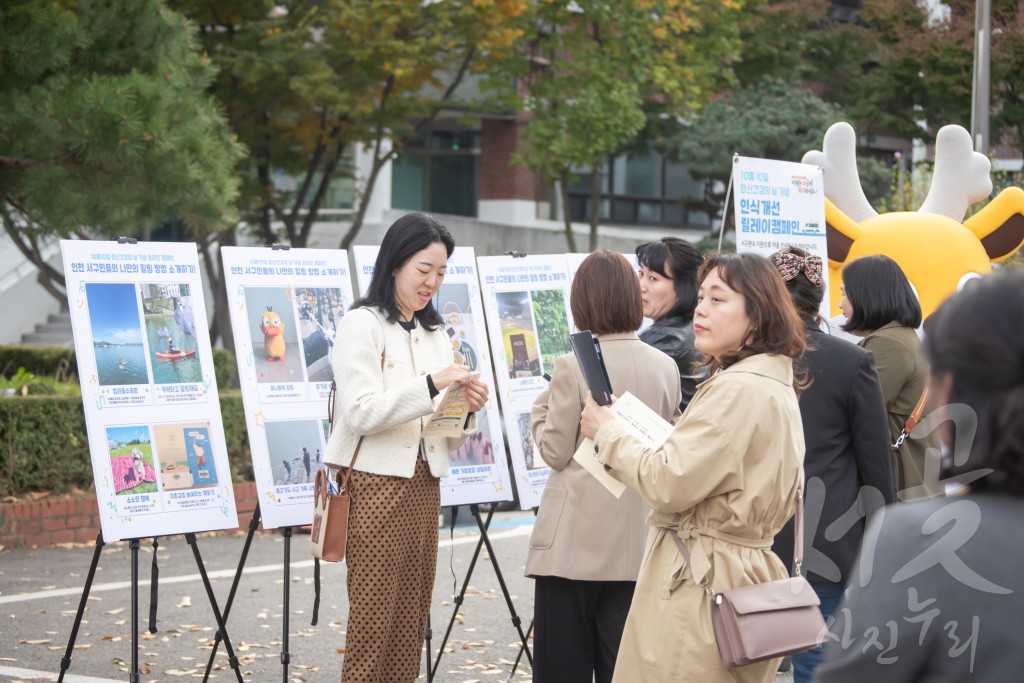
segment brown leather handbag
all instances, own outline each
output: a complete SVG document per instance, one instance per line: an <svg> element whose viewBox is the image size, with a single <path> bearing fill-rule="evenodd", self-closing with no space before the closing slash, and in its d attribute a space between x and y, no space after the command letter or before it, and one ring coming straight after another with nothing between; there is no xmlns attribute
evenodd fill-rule
<svg viewBox="0 0 1024 683"><path fill-rule="evenodd" d="M720 655L726 668L733 668L804 651L817 647L825 640L827 629L819 609L820 601L810 584L800 573L803 553L803 492L798 490L795 526L794 561L795 577L734 588L717 594L705 585L705 589L712 595L712 622ZM690 555L674 528L671 533L685 560L689 565Z"/></svg>

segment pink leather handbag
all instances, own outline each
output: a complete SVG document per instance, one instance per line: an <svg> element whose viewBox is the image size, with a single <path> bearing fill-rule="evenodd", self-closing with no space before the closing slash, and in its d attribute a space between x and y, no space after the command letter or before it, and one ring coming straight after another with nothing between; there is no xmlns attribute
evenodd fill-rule
<svg viewBox="0 0 1024 683"><path fill-rule="evenodd" d="M713 597L712 610L712 622L720 655L726 668L733 668L769 659L777 658L815 648L823 642L828 632L819 609L820 601L810 584L800 573L803 554L803 491L798 489L795 523L794 564L795 577L738 587L717 594L705 587ZM685 561L689 564L691 556L674 528L671 533Z"/></svg>

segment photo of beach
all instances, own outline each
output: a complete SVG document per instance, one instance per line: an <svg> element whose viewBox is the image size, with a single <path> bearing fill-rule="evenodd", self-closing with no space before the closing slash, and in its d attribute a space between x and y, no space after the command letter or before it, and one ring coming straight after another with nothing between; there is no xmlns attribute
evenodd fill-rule
<svg viewBox="0 0 1024 683"><path fill-rule="evenodd" d="M131 284L109 283L86 283L86 298L97 368L97 381L102 386L147 384L150 382L135 286Z"/></svg>

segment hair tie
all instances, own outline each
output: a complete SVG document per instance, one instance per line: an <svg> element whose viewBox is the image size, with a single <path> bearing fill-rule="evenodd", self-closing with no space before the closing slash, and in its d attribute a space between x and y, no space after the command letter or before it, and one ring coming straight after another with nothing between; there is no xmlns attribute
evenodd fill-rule
<svg viewBox="0 0 1024 683"><path fill-rule="evenodd" d="M790 281L802 271L812 284L819 286L823 284L823 263L821 257L809 254L805 257L789 252L778 251L772 254L770 260L777 270L784 281Z"/></svg>

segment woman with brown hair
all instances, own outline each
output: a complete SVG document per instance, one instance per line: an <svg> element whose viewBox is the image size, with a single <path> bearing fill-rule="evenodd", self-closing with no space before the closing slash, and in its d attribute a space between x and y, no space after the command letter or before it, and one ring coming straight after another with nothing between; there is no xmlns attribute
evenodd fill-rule
<svg viewBox="0 0 1024 683"><path fill-rule="evenodd" d="M526 575L535 578L534 682L583 683L610 681L623 628L642 559L646 529L644 521L649 509L635 492L627 490L617 498L572 458L580 442L580 416L588 389L575 356L570 354L556 359L549 388L538 397L532 411L532 431L539 455L552 470L541 502L526 565ZM573 281L570 303L576 325L598 336L612 386L617 393L630 392L668 421L678 415L680 392L678 374L672 358L640 341L635 332L641 321L640 285L630 265L620 253L597 250L583 261Z"/></svg>
<svg viewBox="0 0 1024 683"><path fill-rule="evenodd" d="M804 445L793 363L804 351L804 330L793 304L772 264L755 254L712 255L700 270L698 303L694 318L696 345L704 354L711 377L700 384L688 408L663 445L656 449L645 448L609 411L588 397L582 416L581 432L595 441L598 457L613 476L635 491L653 508L646 554L620 647L614 680L620 683L639 681L647 683L740 681L752 683L773 681L780 659L770 660L727 670L720 657L711 621L712 594L740 586L788 577L786 566L770 551L773 538L793 513L802 473ZM691 562L684 562L679 545L686 546Z"/></svg>

